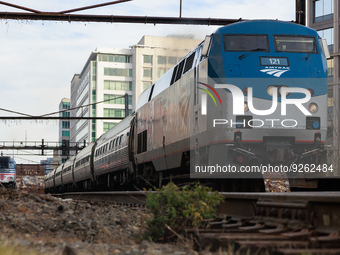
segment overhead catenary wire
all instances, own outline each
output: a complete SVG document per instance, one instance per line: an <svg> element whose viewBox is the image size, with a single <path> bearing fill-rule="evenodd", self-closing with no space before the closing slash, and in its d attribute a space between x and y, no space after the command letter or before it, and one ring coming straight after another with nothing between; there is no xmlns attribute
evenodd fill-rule
<svg viewBox="0 0 340 255"><path fill-rule="evenodd" d="M44 117L52 115L79 109L90 106L106 102L114 100L125 97L125 95L121 95L123 96L119 96L98 102L80 106L72 108L46 114L38 116L35 116L27 114L14 111L2 108L0 108L1 111L5 111L7 112L14 113L28 117L28 119L35 119ZM0 117L0 119L16 119L15 117ZM96 118L100 119L104 119L105 118L96 117L92 117L92 119ZM21 117L21 118L18 117L17 119L25 119ZM66 118L71 119L71 117L63 117ZM79 119L81 118L83 117L79 117ZM113 119L112 117L111 119Z"/></svg>

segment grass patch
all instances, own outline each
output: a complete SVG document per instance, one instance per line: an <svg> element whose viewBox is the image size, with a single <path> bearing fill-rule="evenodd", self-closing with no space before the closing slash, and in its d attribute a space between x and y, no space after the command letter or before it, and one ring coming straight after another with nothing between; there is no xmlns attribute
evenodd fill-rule
<svg viewBox="0 0 340 255"><path fill-rule="evenodd" d="M144 238L155 241L163 240L166 227L176 227L177 231L185 226L189 226L193 228L204 228L208 225L205 219L211 219L216 217L217 206L223 201L223 196L216 191L213 192L211 188L203 186L198 183L191 185L187 185L181 188L178 187L172 182L157 190L157 193L148 193L146 201L148 211L153 214L153 218L147 222L148 229L145 233Z"/></svg>

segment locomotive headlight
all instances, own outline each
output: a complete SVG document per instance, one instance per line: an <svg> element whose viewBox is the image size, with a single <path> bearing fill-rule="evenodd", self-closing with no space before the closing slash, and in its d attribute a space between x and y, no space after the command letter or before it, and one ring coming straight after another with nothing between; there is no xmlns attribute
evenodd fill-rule
<svg viewBox="0 0 340 255"><path fill-rule="evenodd" d="M286 86L281 86L279 90L280 95L282 95L282 88L289 88ZM291 93L287 92L286 92L286 97Z"/></svg>
<svg viewBox="0 0 340 255"><path fill-rule="evenodd" d="M313 103L309 104L309 111L312 113L316 113L318 110L318 105L316 103Z"/></svg>
<svg viewBox="0 0 340 255"><path fill-rule="evenodd" d="M308 90L311 94L312 97L314 94L314 90L309 88Z"/></svg>
<svg viewBox="0 0 340 255"><path fill-rule="evenodd" d="M267 92L270 96L274 96L273 95L274 86L270 86L267 88Z"/></svg>
<svg viewBox="0 0 340 255"><path fill-rule="evenodd" d="M244 111L247 112L249 110L248 105L248 104L245 100L244 103Z"/></svg>

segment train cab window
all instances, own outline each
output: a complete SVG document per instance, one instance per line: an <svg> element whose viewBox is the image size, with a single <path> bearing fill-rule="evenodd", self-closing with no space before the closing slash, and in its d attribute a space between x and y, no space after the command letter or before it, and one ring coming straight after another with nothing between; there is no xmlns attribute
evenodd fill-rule
<svg viewBox="0 0 340 255"><path fill-rule="evenodd" d="M269 51L269 44L268 35L262 35L240 34L224 34L223 37L224 47L225 51L257 51Z"/></svg>
<svg viewBox="0 0 340 255"><path fill-rule="evenodd" d="M274 35L274 39L275 47L276 52L287 52L306 53L317 53L316 41L315 37L311 36L286 35Z"/></svg>

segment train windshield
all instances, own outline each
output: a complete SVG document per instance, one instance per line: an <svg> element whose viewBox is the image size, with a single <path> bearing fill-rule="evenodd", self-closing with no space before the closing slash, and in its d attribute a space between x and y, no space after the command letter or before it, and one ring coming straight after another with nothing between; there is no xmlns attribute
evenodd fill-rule
<svg viewBox="0 0 340 255"><path fill-rule="evenodd" d="M307 53L317 53L317 50L315 37L302 36L286 35L275 35L274 38L276 52L286 52Z"/></svg>
<svg viewBox="0 0 340 255"><path fill-rule="evenodd" d="M15 168L15 164L11 162L0 162L0 169L4 168L8 168L13 169Z"/></svg>
<svg viewBox="0 0 340 255"><path fill-rule="evenodd" d="M260 35L238 34L225 34L223 37L225 51L255 51L253 50L269 51L269 46L268 35Z"/></svg>

